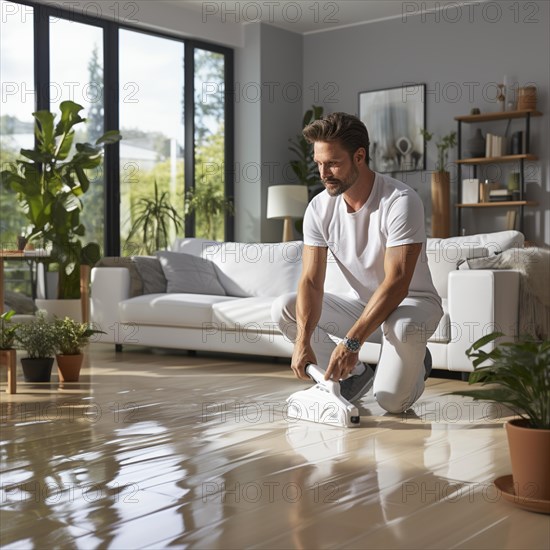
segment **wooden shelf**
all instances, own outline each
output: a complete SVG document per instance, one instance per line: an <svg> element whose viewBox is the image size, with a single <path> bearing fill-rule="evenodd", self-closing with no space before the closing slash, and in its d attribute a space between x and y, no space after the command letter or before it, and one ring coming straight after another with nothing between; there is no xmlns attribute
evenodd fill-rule
<svg viewBox="0 0 550 550"><path fill-rule="evenodd" d="M535 110L522 110L520 111L509 111L489 113L483 113L476 115L466 115L456 116L454 120L468 123L503 120L522 118L525 118L527 114L534 117L542 116L542 112Z"/></svg>
<svg viewBox="0 0 550 550"><path fill-rule="evenodd" d="M507 155L496 157L490 157L468 158L459 160L455 160L456 164L475 165L489 164L494 163L513 162L521 160L521 159L535 161L539 159L536 155L528 154L519 154L517 155Z"/></svg>
<svg viewBox="0 0 550 550"><path fill-rule="evenodd" d="M456 204L456 208L480 208L503 207L531 206L536 206L539 204L535 201L501 201L497 202L471 203L464 204L466 203Z"/></svg>

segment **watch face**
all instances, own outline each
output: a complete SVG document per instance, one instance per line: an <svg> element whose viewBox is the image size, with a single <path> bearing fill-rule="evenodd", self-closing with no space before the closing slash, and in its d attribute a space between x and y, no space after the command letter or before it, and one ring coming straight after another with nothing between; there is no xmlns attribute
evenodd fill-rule
<svg viewBox="0 0 550 550"><path fill-rule="evenodd" d="M345 337L343 341L344 346L350 351L352 352L356 352L360 350L361 345L358 339Z"/></svg>

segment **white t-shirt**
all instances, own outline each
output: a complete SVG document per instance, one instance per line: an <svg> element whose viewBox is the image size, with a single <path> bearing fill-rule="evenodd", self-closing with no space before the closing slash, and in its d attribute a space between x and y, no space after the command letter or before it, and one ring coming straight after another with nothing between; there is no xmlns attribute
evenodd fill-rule
<svg viewBox="0 0 550 550"><path fill-rule="evenodd" d="M343 196L331 197L325 190L312 199L305 213L303 227L304 245L328 247L331 251L344 276L362 301L367 302L384 279L384 259L386 248L415 243L423 244L409 288L408 296L428 296L440 300L433 284L426 257L426 238L424 224L424 211L422 201L415 191L402 182L388 176L375 173L374 185L367 202L356 212L348 212Z"/></svg>

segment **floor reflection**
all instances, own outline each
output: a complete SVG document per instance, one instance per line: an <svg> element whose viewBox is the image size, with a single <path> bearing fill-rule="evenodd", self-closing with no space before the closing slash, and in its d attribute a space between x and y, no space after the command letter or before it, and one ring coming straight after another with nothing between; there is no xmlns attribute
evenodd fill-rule
<svg viewBox="0 0 550 550"><path fill-rule="evenodd" d="M79 385L30 387L21 382L21 393L1 396L1 545L6 548L322 548L517 547L521 522L530 527L523 539L526 548L548 548L547 518L511 507L491 493L493 478L510 472L502 416L445 395L461 382L431 380L421 404L402 415L386 415L369 396L361 404L361 427L349 429L287 419L284 414L286 398L300 386L282 365L163 354L159 356L137 351L115 355L109 348L98 347Z"/></svg>

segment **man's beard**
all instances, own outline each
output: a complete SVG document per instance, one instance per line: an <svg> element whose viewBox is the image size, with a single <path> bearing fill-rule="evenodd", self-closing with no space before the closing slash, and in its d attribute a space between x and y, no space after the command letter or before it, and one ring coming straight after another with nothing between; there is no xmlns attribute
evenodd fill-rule
<svg viewBox="0 0 550 550"><path fill-rule="evenodd" d="M342 180L336 179L326 179L322 181L328 194L333 197L338 196L342 194L352 187L358 179L359 173L355 166L352 166L349 176ZM332 187L328 187L327 184L332 184Z"/></svg>

